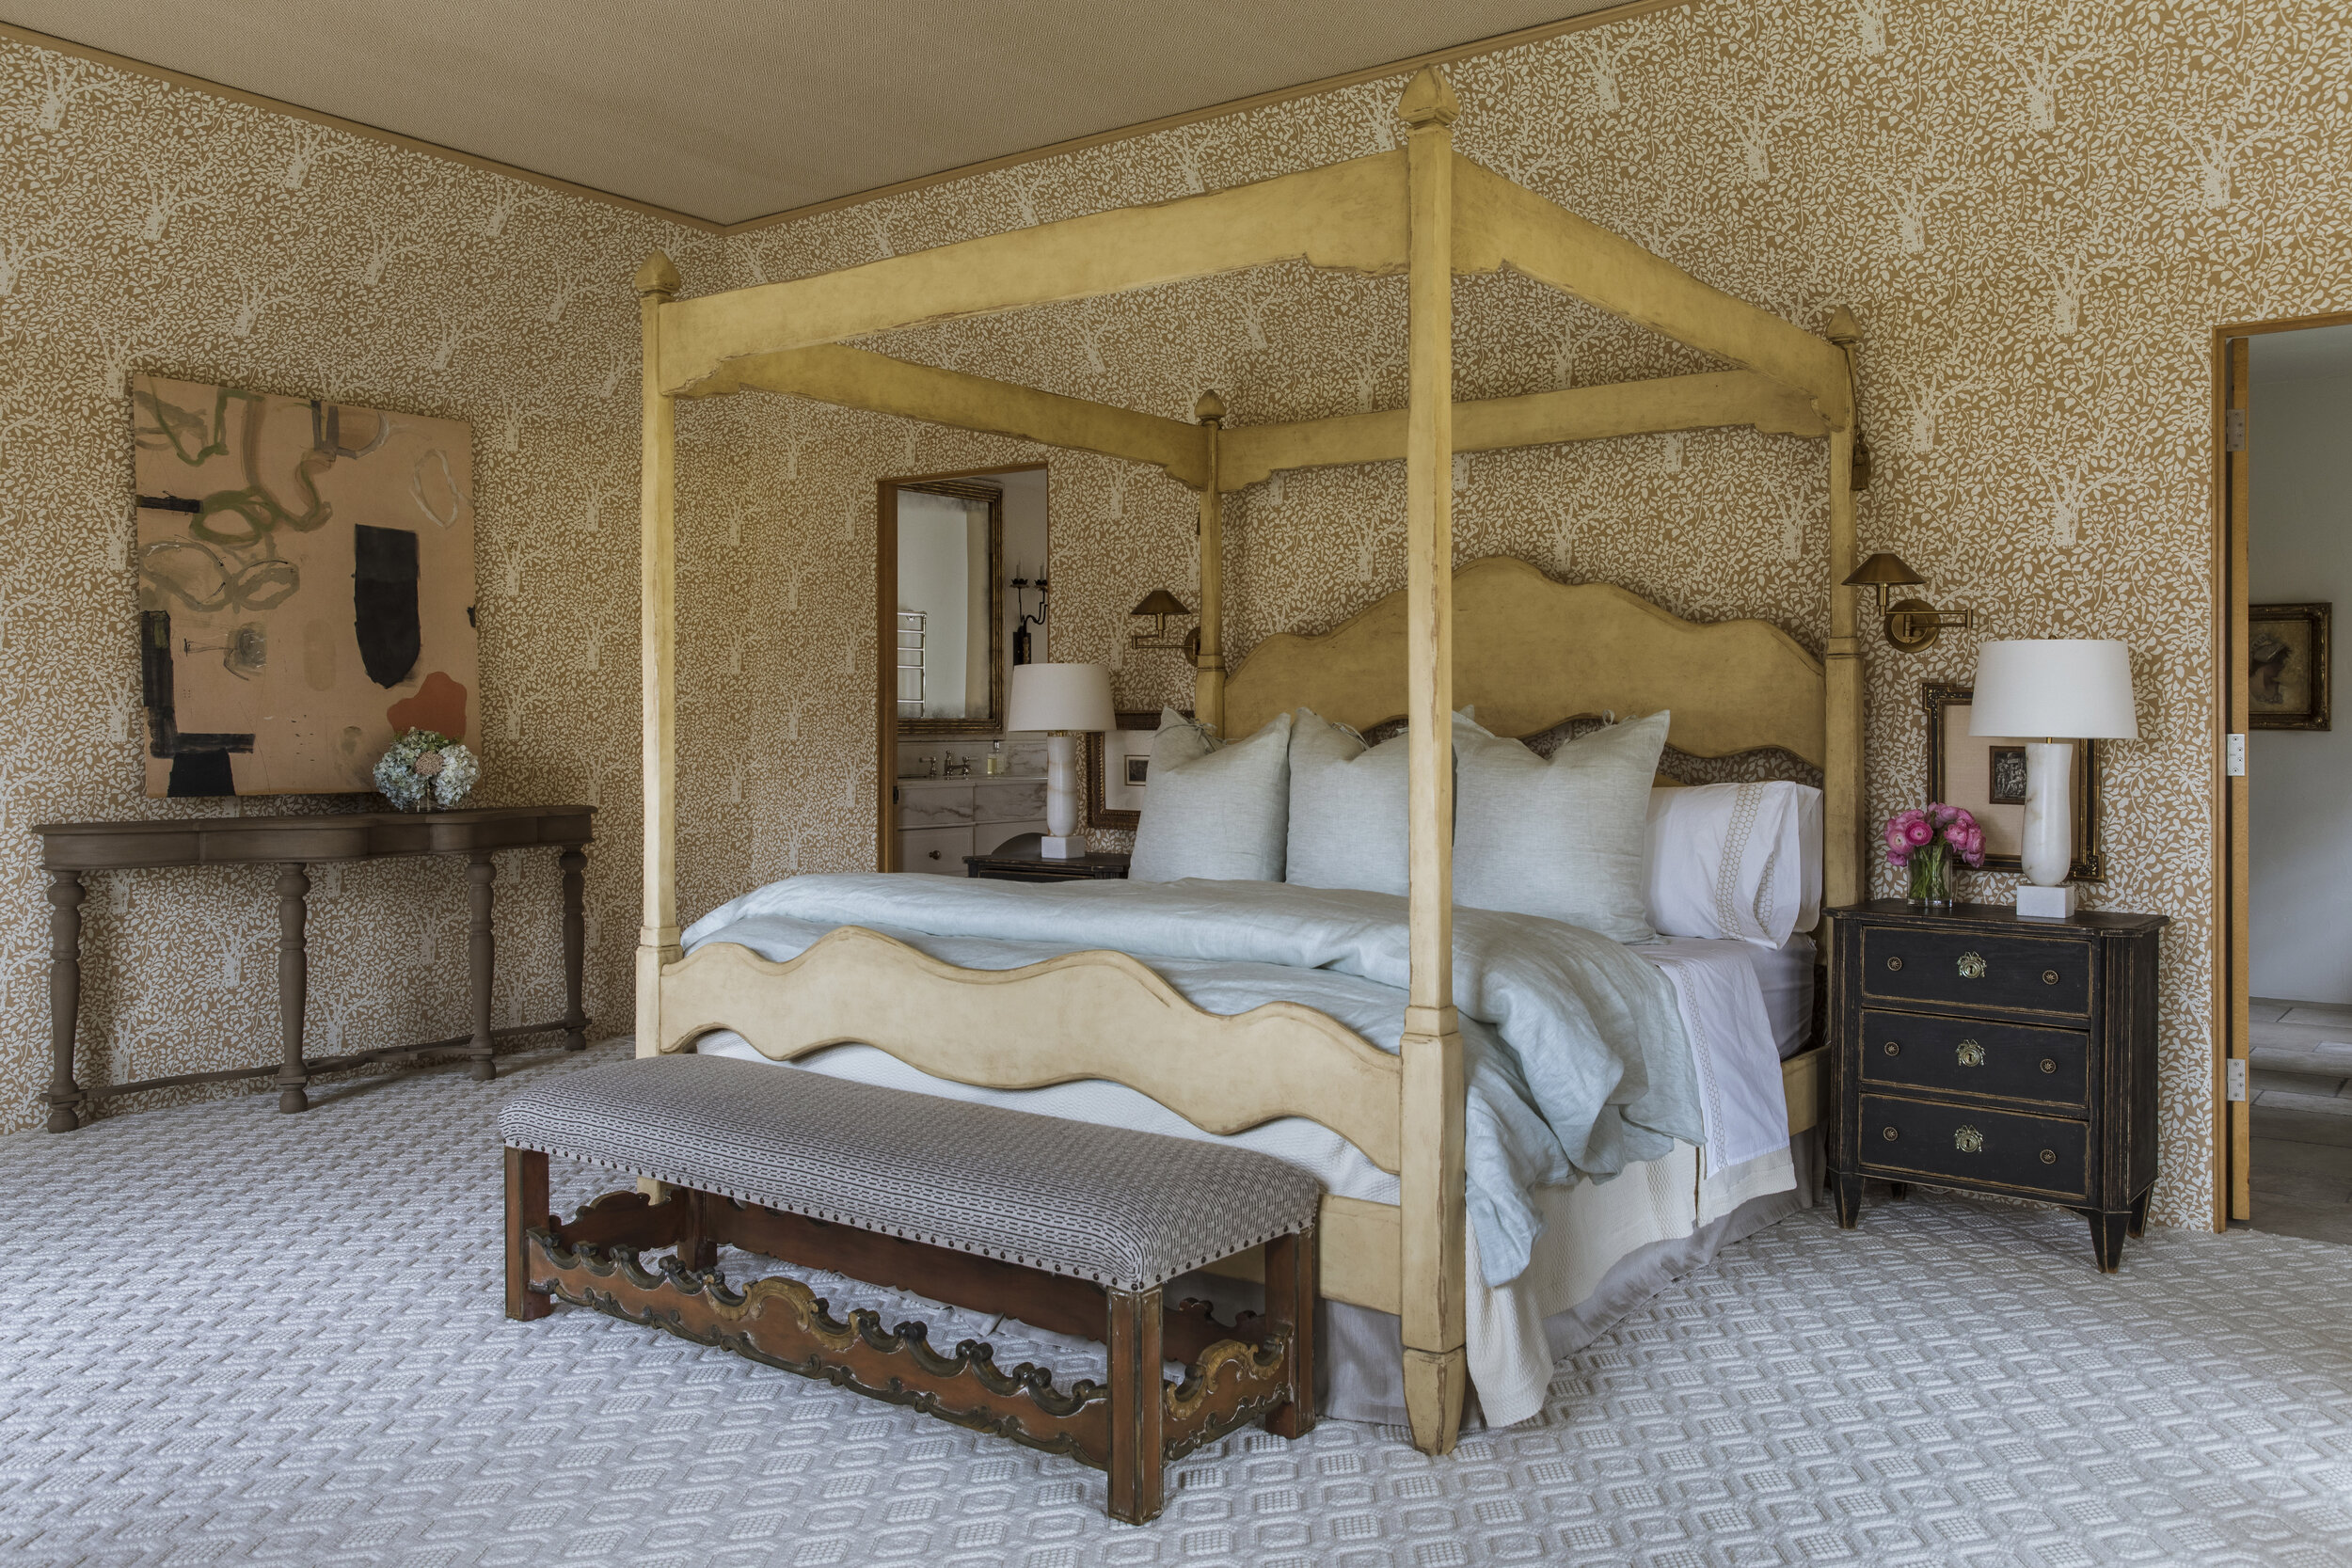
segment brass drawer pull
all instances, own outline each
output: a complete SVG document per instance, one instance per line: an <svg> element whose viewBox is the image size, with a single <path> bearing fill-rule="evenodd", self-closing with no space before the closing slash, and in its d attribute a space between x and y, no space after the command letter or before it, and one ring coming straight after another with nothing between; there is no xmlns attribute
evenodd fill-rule
<svg viewBox="0 0 2352 1568"><path fill-rule="evenodd" d="M2059 973L2053 968L2042 972L2042 979L2045 985L2057 985L2059 981Z"/></svg>
<svg viewBox="0 0 2352 1568"><path fill-rule="evenodd" d="M1966 1068L1978 1068L1983 1066L1986 1060L1984 1047L1973 1037L1960 1041L1956 1051L1957 1065Z"/></svg>
<svg viewBox="0 0 2352 1568"><path fill-rule="evenodd" d="M2042 1071L2046 1074L2053 1074L2057 1069L2057 1065L2054 1059L2046 1057L2041 1060L2040 1067Z"/></svg>
<svg viewBox="0 0 2352 1568"><path fill-rule="evenodd" d="M1896 1141L1898 1137L1898 1130L1892 1126L1886 1126L1883 1131L1883 1136L1885 1141Z"/></svg>
<svg viewBox="0 0 2352 1568"><path fill-rule="evenodd" d="M1899 1042L1890 1040L1883 1043L1883 1051L1884 1054L1890 1057L1899 1056L1900 1052Z"/></svg>
<svg viewBox="0 0 2352 1568"><path fill-rule="evenodd" d="M2041 1151L2040 1156L2041 1162L2046 1165L2055 1164L2057 1156L2054 1150L2045 1148Z"/></svg>
<svg viewBox="0 0 2352 1568"><path fill-rule="evenodd" d="M1957 1128L1954 1133L1954 1143L1956 1149L1962 1152L1973 1154L1980 1152L1983 1147L1983 1134L1971 1125L1963 1124Z"/></svg>
<svg viewBox="0 0 2352 1568"><path fill-rule="evenodd" d="M1899 956L1890 956L1886 961L1886 968L1891 972L1899 972L1903 967L1903 961Z"/></svg>
<svg viewBox="0 0 2352 1568"><path fill-rule="evenodd" d="M1970 980L1983 979L1987 972L1986 960L1978 953L1971 951L1960 955L1956 966L1960 977Z"/></svg>

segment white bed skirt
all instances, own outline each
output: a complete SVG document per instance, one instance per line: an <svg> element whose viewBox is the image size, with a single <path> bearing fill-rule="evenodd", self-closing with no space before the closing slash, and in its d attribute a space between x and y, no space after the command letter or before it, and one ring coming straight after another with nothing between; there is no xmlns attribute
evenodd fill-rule
<svg viewBox="0 0 2352 1568"><path fill-rule="evenodd" d="M1464 1417L1465 1427L1515 1425L1541 1413L1556 1362L1589 1343L1668 1286L1712 1259L1719 1251L1818 1201L1824 1171L1821 1134L1817 1128L1792 1137L1786 1152L1750 1163L1760 1169L1727 1172L1706 1185L1728 1203L1709 1214L1701 1202L1697 1150L1684 1146L1664 1159L1636 1166L1611 1181L1550 1190L1544 1195L1545 1228L1526 1275L1499 1291L1481 1287L1473 1262L1469 1301L1472 1394ZM1319 1323L1318 1402L1326 1418L1404 1427L1401 1321L1393 1314L1326 1300ZM1216 1303L1220 1318L1259 1307L1259 1290L1251 1283L1197 1273L1169 1283L1166 1298L1203 1297Z"/></svg>

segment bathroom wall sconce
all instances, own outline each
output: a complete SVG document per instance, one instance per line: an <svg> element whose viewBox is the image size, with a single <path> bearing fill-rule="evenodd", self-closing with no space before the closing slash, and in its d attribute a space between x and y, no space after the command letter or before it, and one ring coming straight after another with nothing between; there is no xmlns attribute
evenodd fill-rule
<svg viewBox="0 0 2352 1568"><path fill-rule="evenodd" d="M1974 615L1971 610L1939 610L1920 598L1906 598L1888 604L1888 589L1895 587L1924 586L1925 580L1894 553L1883 552L1870 554L1842 585L1875 589L1885 639L1897 650L1916 654L1935 642L1944 627L1974 629Z"/></svg>
<svg viewBox="0 0 2352 1568"><path fill-rule="evenodd" d="M1130 646L1138 649L1180 650L1197 646L1197 632L1182 638L1171 636L1167 623L1171 616L1186 616L1193 613L1169 590L1159 588L1152 591L1130 613L1133 618L1152 617L1156 624L1150 633L1136 632L1131 636Z"/></svg>

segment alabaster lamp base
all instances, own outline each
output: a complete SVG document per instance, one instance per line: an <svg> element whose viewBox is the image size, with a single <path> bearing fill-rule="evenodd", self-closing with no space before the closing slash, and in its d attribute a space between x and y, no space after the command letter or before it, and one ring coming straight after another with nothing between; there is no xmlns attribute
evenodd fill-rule
<svg viewBox="0 0 2352 1568"><path fill-rule="evenodd" d="M1076 759L1076 736L1057 732L1048 737L1047 833L1041 838L1040 856L1050 859L1077 859L1087 854L1086 839L1076 832L1079 812Z"/></svg>
<svg viewBox="0 0 2352 1568"><path fill-rule="evenodd" d="M2076 887L2069 882L2056 886L2048 886L2022 883L2017 887L2016 912L2020 917L2059 920L2070 919L2076 908Z"/></svg>

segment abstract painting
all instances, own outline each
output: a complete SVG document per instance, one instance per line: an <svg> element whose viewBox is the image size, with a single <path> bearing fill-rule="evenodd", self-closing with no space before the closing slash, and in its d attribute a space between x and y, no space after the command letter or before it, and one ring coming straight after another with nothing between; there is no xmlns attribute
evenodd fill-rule
<svg viewBox="0 0 2352 1568"><path fill-rule="evenodd" d="M211 796L372 791L372 766L401 732L421 726L478 745L478 666L474 612L471 432L468 423L143 375L134 379L142 693L148 720L146 782L149 796Z"/></svg>

